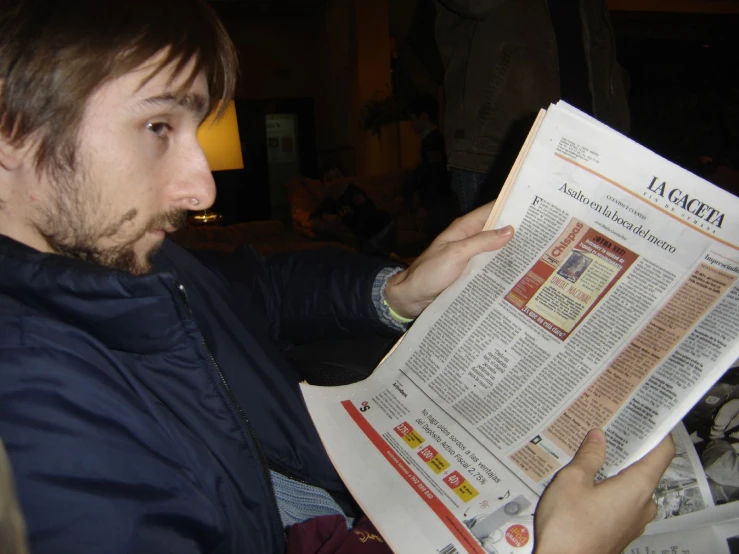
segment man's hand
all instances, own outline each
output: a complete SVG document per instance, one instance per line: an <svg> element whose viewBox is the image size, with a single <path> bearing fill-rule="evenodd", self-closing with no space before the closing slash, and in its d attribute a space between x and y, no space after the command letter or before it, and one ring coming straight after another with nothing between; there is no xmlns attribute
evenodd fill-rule
<svg viewBox="0 0 739 554"><path fill-rule="evenodd" d="M397 314L409 318L415 318L447 287L460 275L470 259L480 253L498 249L505 245L514 234L511 226L492 231L481 231L491 211L493 203L489 203L456 220L432 242L430 246L405 270L393 276L388 283L385 292L386 302Z"/></svg>
<svg viewBox="0 0 739 554"><path fill-rule="evenodd" d="M26 529L23 516L15 492L11 467L1 440L0 440L0 552L10 554L24 554L28 552L26 541Z"/></svg>
<svg viewBox="0 0 739 554"><path fill-rule="evenodd" d="M595 428L586 437L572 461L558 473L541 498L535 514L535 554L579 554L583 553L616 554L623 552L627 545L641 534L646 526L657 514L657 506L651 498L658 482L675 454L674 444L669 436L651 452L643 458L614 476L598 483L593 482L597 472L605 460L606 446L604 432Z"/></svg>

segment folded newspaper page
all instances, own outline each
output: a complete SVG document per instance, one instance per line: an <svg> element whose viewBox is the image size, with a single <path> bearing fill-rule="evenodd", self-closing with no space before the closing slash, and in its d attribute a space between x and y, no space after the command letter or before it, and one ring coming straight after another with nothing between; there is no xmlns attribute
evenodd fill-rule
<svg viewBox="0 0 739 554"><path fill-rule="evenodd" d="M711 525L687 529L683 527L668 533L642 536L631 544L624 554L739 554L739 519L720 521Z"/></svg>
<svg viewBox="0 0 739 554"><path fill-rule="evenodd" d="M658 514L645 535L632 543L626 553L631 554L674 552L682 554L717 553L739 554L739 364L735 364L709 390L674 429L672 434L676 447L676 455L657 488L654 497L658 507Z"/></svg>
<svg viewBox="0 0 739 554"><path fill-rule="evenodd" d="M369 379L349 386L325 388L302 385L307 405L335 466L357 500L396 553L527 553L533 550L533 514L539 497L555 473L571 459L589 428L603 427L608 437L608 455L600 477L610 476L641 457L676 427L691 408L706 398L712 387L739 356L739 200L561 102L540 115L505 185L488 226L514 225L516 236L501 250L473 258L461 277L429 306ZM702 477L704 503L708 502L709 486Z"/></svg>

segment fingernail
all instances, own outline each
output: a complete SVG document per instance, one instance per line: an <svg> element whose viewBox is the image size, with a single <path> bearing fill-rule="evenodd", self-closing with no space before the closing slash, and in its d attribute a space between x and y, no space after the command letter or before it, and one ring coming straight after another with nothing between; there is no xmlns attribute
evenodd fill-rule
<svg viewBox="0 0 739 554"><path fill-rule="evenodd" d="M605 438L604 434L599 428L594 428L589 431L585 438L586 441L596 443L605 443Z"/></svg>
<svg viewBox="0 0 739 554"><path fill-rule="evenodd" d="M498 230L498 233L500 237L505 238L513 234L514 230L512 226L508 225Z"/></svg>

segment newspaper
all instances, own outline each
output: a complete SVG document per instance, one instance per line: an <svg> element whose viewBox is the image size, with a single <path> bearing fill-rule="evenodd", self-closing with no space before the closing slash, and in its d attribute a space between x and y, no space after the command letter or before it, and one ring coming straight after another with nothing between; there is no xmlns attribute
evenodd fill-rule
<svg viewBox="0 0 739 554"><path fill-rule="evenodd" d="M630 554L674 553L685 554L714 553L739 554L739 362L720 378L674 429L672 434L676 447L676 455L655 491L658 513L656 520L649 527L646 534L632 543L625 553Z"/></svg>
<svg viewBox="0 0 739 554"><path fill-rule="evenodd" d="M533 514L539 497L557 470L569 462L589 428L603 427L608 438L607 460L598 477L605 478L643 456L676 426L691 407L700 402L739 355L739 200L561 102L539 115L485 227L513 225L517 234L502 250L474 257L458 280L429 306L368 380L348 386L329 388L302 386L308 408L335 466L357 500L396 553L528 553L533 549Z"/></svg>
<svg viewBox="0 0 739 554"><path fill-rule="evenodd" d="M681 529L668 533L658 535L644 536L638 539L631 544L624 554L739 554L739 520L734 520L717 523L713 525L688 529Z"/></svg>

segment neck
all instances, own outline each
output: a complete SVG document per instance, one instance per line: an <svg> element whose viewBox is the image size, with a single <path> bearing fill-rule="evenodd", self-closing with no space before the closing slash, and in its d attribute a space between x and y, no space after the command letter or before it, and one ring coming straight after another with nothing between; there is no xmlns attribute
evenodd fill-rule
<svg viewBox="0 0 739 554"><path fill-rule="evenodd" d="M24 226L16 225L12 224L12 218L8 217L8 208L6 207L0 210L0 217L3 221L0 224L0 234L4 235L14 240L41 252L52 252L50 247L36 229Z"/></svg>
<svg viewBox="0 0 739 554"><path fill-rule="evenodd" d="M33 223L34 219L32 211L36 210L38 203L32 194L25 191L29 190L24 182L15 182L10 184L6 183L0 183L0 207L0 233L10 238L42 252L52 252L51 248Z"/></svg>

